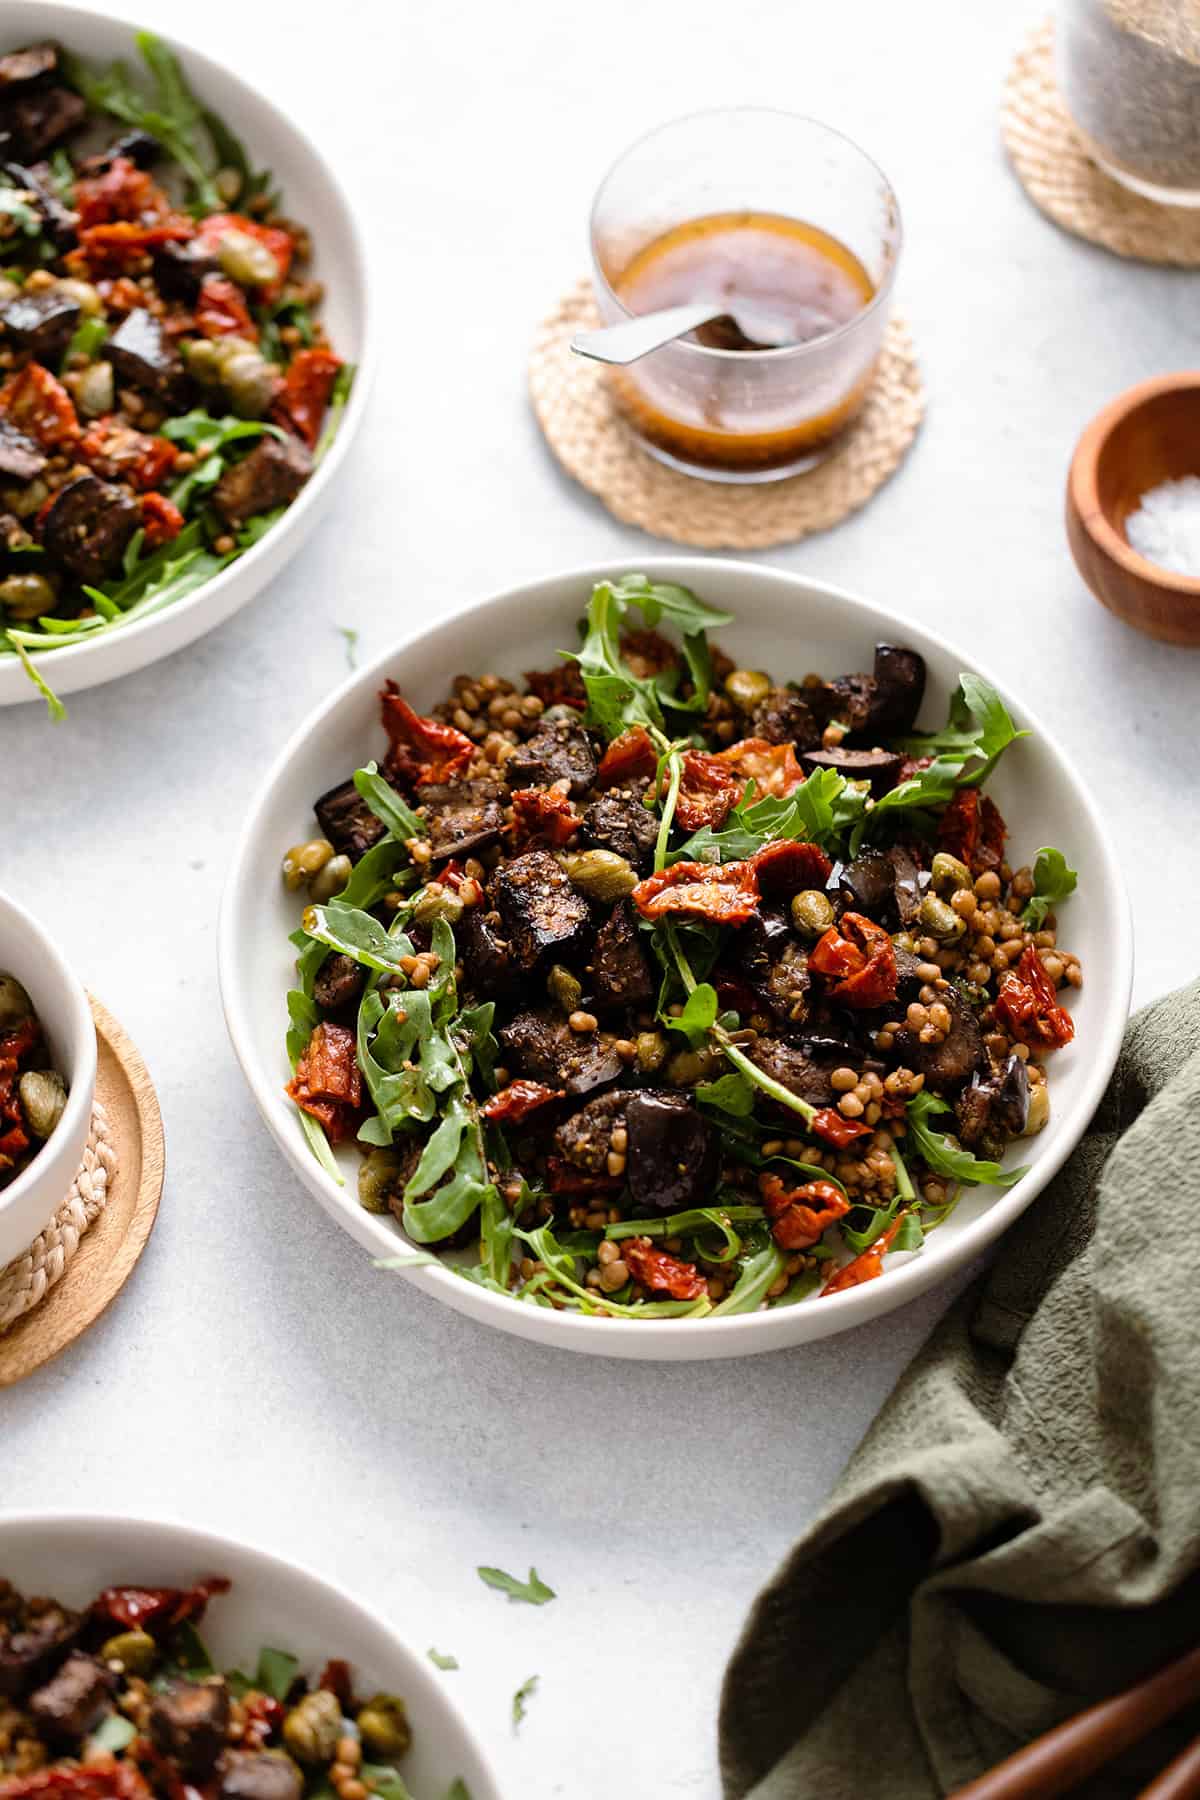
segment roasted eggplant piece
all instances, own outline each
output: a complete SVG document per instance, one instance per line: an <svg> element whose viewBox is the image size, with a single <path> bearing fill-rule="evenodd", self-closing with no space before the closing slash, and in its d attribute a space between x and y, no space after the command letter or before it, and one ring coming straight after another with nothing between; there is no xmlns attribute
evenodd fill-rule
<svg viewBox="0 0 1200 1800"><path fill-rule="evenodd" d="M317 1005L327 1014L342 1013L357 1005L365 984L365 971L350 955L335 951L326 958L315 978L313 986L313 997Z"/></svg>
<svg viewBox="0 0 1200 1800"><path fill-rule="evenodd" d="M492 882L492 894L518 965L528 973L546 959L567 960L582 953L592 937L591 913L585 897L576 890L556 860L548 852L533 850L515 858L502 867Z"/></svg>
<svg viewBox="0 0 1200 1800"><path fill-rule="evenodd" d="M504 766L504 774L510 788L547 787L558 781L567 780L573 797L578 797L588 790L595 779L598 764L590 739L582 726L569 719L550 719L541 724L537 732L508 759Z"/></svg>
<svg viewBox="0 0 1200 1800"><path fill-rule="evenodd" d="M792 1026L800 1025L807 1017L811 984L806 950L798 943L789 942L772 964L761 990L766 1009L782 1023Z"/></svg>
<svg viewBox="0 0 1200 1800"><path fill-rule="evenodd" d="M27 85L0 92L0 146L22 165L36 161L64 137L81 126L85 120L87 109L84 100L70 89L57 85L45 86Z"/></svg>
<svg viewBox="0 0 1200 1800"><path fill-rule="evenodd" d="M106 579L116 568L142 517L136 502L121 488L104 482L94 475L83 475L59 489L42 521L42 536L46 551L84 581L94 585Z"/></svg>
<svg viewBox="0 0 1200 1800"><path fill-rule="evenodd" d="M160 320L146 308L136 307L129 312L113 334L101 347L100 355L112 364L116 378L150 395L171 411L186 405L190 383L180 358L170 344ZM236 471L230 470L214 490L218 497L229 475ZM268 437L264 444L278 441ZM224 516L230 517L221 506Z"/></svg>
<svg viewBox="0 0 1200 1800"><path fill-rule="evenodd" d="M521 1075L564 1089L568 1095L580 1096L612 1084L620 1078L624 1067L614 1047L616 1039L611 1033L574 1033L563 1019L546 1011L518 1013L499 1033L500 1040Z"/></svg>
<svg viewBox="0 0 1200 1800"><path fill-rule="evenodd" d="M29 1697L28 1709L38 1725L49 1737L68 1744L76 1743L92 1730L109 1706L117 1687L116 1678L103 1663L81 1651L71 1652L55 1675Z"/></svg>
<svg viewBox="0 0 1200 1800"><path fill-rule="evenodd" d="M897 1034L896 1042L910 1066L926 1076L927 1083L936 1091L947 1092L961 1087L987 1061L981 1028L975 1013L964 997L951 985L939 995L951 1016L951 1028L939 1044L923 1044L916 1033L906 1030Z"/></svg>
<svg viewBox="0 0 1200 1800"><path fill-rule="evenodd" d="M754 710L750 721L751 729L749 735L760 737L773 744L791 743L799 749L809 749L820 745L823 726L807 699L789 688L773 688Z"/></svg>
<svg viewBox="0 0 1200 1800"><path fill-rule="evenodd" d="M349 856L352 862L357 862L385 833L385 826L370 809L351 779L329 790L314 802L314 812L324 836L334 847L335 852Z"/></svg>
<svg viewBox="0 0 1200 1800"><path fill-rule="evenodd" d="M463 963L467 984L481 997L492 998L511 989L517 979L508 943L501 932L499 914L488 914L481 905L468 909L456 933L456 944Z"/></svg>
<svg viewBox="0 0 1200 1800"><path fill-rule="evenodd" d="M180 1679L171 1682L153 1701L149 1716L149 1735L157 1750L177 1762L187 1776L204 1780L210 1775L225 1745L230 1715L229 1693L223 1680L196 1682Z"/></svg>
<svg viewBox="0 0 1200 1800"><path fill-rule="evenodd" d="M869 780L872 795L878 798L896 785L903 762L901 754L883 749L859 749L840 746L802 751L799 761L807 774L822 769L831 769L852 781Z"/></svg>
<svg viewBox="0 0 1200 1800"><path fill-rule="evenodd" d="M0 1626L0 1698L17 1698L27 1693L48 1675L55 1662L74 1645L80 1634L82 1623L80 1615L52 1603L42 1611L16 1624L6 1637Z"/></svg>
<svg viewBox="0 0 1200 1800"><path fill-rule="evenodd" d="M1030 1096L1028 1076L1024 1062L1015 1055L1010 1055L999 1070L986 1074L977 1070L957 1101L958 1135L964 1145L986 1157L999 1158L1010 1141L1023 1133L1029 1118Z"/></svg>
<svg viewBox="0 0 1200 1800"><path fill-rule="evenodd" d="M39 445L5 418L0 418L0 474L18 482L27 482L41 473L47 465L48 458Z"/></svg>
<svg viewBox="0 0 1200 1800"><path fill-rule="evenodd" d="M618 903L597 934L591 967L593 1000L600 1009L644 1006L654 994L654 981L649 962L640 942L640 935L633 910L626 899Z"/></svg>
<svg viewBox="0 0 1200 1800"><path fill-rule="evenodd" d="M555 1145L560 1154L574 1166L588 1173L598 1175L606 1172L606 1160L611 1148L613 1130L625 1125L629 1094L622 1090L614 1090L592 1099L563 1122L555 1131Z"/></svg>
<svg viewBox="0 0 1200 1800"><path fill-rule="evenodd" d="M195 242L185 243L168 242L154 248L153 257L153 270L156 283L163 295L194 306L199 298L202 284L207 277L221 275L221 265L215 256L196 246Z"/></svg>
<svg viewBox="0 0 1200 1800"><path fill-rule="evenodd" d="M242 526L250 518L289 503L300 491L311 474L313 466L311 454L299 439L289 434L282 441L273 435L264 436L247 456L227 468L213 489L213 503L227 523L235 527Z"/></svg>
<svg viewBox="0 0 1200 1800"><path fill-rule="evenodd" d="M44 81L59 68L59 51L57 45L49 40L12 51L0 57L0 96L7 98L16 90L32 87Z"/></svg>
<svg viewBox="0 0 1200 1800"><path fill-rule="evenodd" d="M299 1769L289 1756L280 1751L246 1751L230 1749L223 1753L218 1768L217 1800L302 1800L303 1780Z"/></svg>
<svg viewBox="0 0 1200 1800"><path fill-rule="evenodd" d="M31 167L15 162L4 163L5 172L15 185L29 193L41 217L43 231L60 253L70 250L77 241L78 215L64 204L53 184L47 163L38 163Z"/></svg>
<svg viewBox="0 0 1200 1800"><path fill-rule="evenodd" d="M907 734L913 730L922 703L926 681L926 665L923 657L915 651L883 643L876 646L874 658L875 691L869 719L870 728L883 737Z"/></svg>
<svg viewBox="0 0 1200 1800"><path fill-rule="evenodd" d="M639 872L646 873L652 864L659 824L657 815L644 806L639 795L623 789L614 789L597 800L585 810L580 834L582 842L589 847L608 849L623 857Z"/></svg>
<svg viewBox="0 0 1200 1800"><path fill-rule="evenodd" d="M832 1104L834 1092L829 1078L832 1068L839 1065L834 1061L827 1067L802 1046L783 1042L777 1039L760 1036L750 1051L751 1058L760 1069L800 1098L818 1107Z"/></svg>
<svg viewBox="0 0 1200 1800"><path fill-rule="evenodd" d="M97 175L108 171L117 159L123 159L142 169L150 167L163 156L163 145L148 132L135 128L121 135L101 151L87 157L81 165L82 172L88 175Z"/></svg>
<svg viewBox="0 0 1200 1800"><path fill-rule="evenodd" d="M671 1092L641 1090L630 1096L626 1110L627 1150L627 1177L634 1205L649 1212L671 1213L710 1203L717 1180L720 1160L717 1135L713 1126L686 1095Z"/></svg>
<svg viewBox="0 0 1200 1800"><path fill-rule="evenodd" d="M50 288L45 291L29 294L21 292L0 306L0 325L7 340L17 350L27 352L35 359L45 364L57 363L74 333L81 316L81 309L78 302Z"/></svg>
<svg viewBox="0 0 1200 1800"><path fill-rule="evenodd" d="M435 859L470 856L498 842L505 821L501 803L506 791L500 783L481 779L464 781L453 785L430 785L421 790L421 810L428 823L428 836Z"/></svg>

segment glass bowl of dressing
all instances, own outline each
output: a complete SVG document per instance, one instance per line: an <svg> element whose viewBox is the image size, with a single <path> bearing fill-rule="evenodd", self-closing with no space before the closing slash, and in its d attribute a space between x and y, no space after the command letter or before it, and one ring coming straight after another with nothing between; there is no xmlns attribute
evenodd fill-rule
<svg viewBox="0 0 1200 1800"><path fill-rule="evenodd" d="M727 482L769 482L808 469L828 455L864 403L880 356L902 236L897 197L879 167L847 137L814 120L769 109L735 108L696 113L655 129L624 153L601 183L590 217L594 288L604 324L711 297L723 316L628 366L606 370L615 402L647 451L692 476Z"/></svg>

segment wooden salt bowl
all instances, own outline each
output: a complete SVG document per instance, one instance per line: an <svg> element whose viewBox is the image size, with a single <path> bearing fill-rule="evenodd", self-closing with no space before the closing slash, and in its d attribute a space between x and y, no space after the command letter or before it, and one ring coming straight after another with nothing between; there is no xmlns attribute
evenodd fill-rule
<svg viewBox="0 0 1200 1800"><path fill-rule="evenodd" d="M1066 532L1079 573L1097 599L1124 622L1160 640L1187 647L1200 646L1200 579L1165 570L1138 554L1125 539L1125 520L1136 510L1144 493L1165 481L1200 473L1200 370L1153 378L1122 393L1094 418L1080 437L1069 471L1066 500Z"/></svg>

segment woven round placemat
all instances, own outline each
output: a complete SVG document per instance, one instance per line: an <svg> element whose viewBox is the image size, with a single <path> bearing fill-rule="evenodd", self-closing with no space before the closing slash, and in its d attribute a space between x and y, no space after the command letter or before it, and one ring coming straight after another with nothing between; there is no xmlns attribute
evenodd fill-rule
<svg viewBox="0 0 1200 1800"><path fill-rule="evenodd" d="M1002 111L1002 136L1019 181L1039 209L1066 230L1126 258L1187 268L1200 267L1200 209L1163 205L1133 193L1104 172L1091 159L1059 93L1055 80L1053 22L1048 20L1036 28L1017 55L1006 85Z"/></svg>
<svg viewBox="0 0 1200 1800"><path fill-rule="evenodd" d="M85 1233L104 1209L118 1164L118 1153L103 1103L95 1102L81 1165L60 1209L27 1251L0 1270L0 1334L31 1310L63 1276Z"/></svg>
<svg viewBox="0 0 1200 1800"><path fill-rule="evenodd" d="M924 410L924 391L908 331L898 319L890 321L876 378L864 406L839 448L811 471L774 482L741 486L693 478L659 462L641 447L613 403L600 365L570 352L573 333L600 323L588 280L571 290L539 328L530 358L529 381L534 410L549 445L563 467L618 518L660 538L707 548L760 548L797 540L835 525L864 504L896 470L914 439Z"/></svg>

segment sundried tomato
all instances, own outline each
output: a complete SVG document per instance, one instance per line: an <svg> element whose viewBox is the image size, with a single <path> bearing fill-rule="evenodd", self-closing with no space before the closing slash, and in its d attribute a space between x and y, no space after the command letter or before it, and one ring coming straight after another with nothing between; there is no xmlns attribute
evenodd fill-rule
<svg viewBox="0 0 1200 1800"><path fill-rule="evenodd" d="M975 874L997 869L1002 862L1007 829L1004 819L989 797L983 796L978 788L967 787L960 790L946 808L939 821L938 836L940 846L965 864Z"/></svg>
<svg viewBox="0 0 1200 1800"><path fill-rule="evenodd" d="M859 1138L873 1134L871 1127L850 1119L834 1108L826 1107L818 1110L810 1122L810 1130L836 1148L844 1148Z"/></svg>
<svg viewBox="0 0 1200 1800"><path fill-rule="evenodd" d="M23 1126L14 1124L0 1136L0 1168L10 1167L16 1156L29 1148L30 1140Z"/></svg>
<svg viewBox="0 0 1200 1800"><path fill-rule="evenodd" d="M1055 988L1044 968L1037 950L1031 945L1023 951L1015 971L1010 969L999 979L995 1013L1011 1036L1024 1043L1060 1047L1071 1041L1074 1036L1074 1026L1070 1015L1057 1001Z"/></svg>
<svg viewBox="0 0 1200 1800"><path fill-rule="evenodd" d="M402 696L395 682L389 679L380 694L382 721L391 743L387 764L388 771L418 786L454 782L472 760L475 746L463 733L434 719L418 715Z"/></svg>
<svg viewBox="0 0 1200 1800"><path fill-rule="evenodd" d="M99 279L96 284L108 312L125 314L144 305L146 296L136 282L124 275Z"/></svg>
<svg viewBox="0 0 1200 1800"><path fill-rule="evenodd" d="M129 1760L106 1759L79 1766L57 1764L0 1780L0 1800L85 1800L151 1800L152 1790L139 1769Z"/></svg>
<svg viewBox="0 0 1200 1800"><path fill-rule="evenodd" d="M560 1155L552 1154L547 1158L546 1171L546 1184L550 1194L561 1195L615 1194L623 1185L623 1177L614 1177L604 1173L589 1173Z"/></svg>
<svg viewBox="0 0 1200 1800"><path fill-rule="evenodd" d="M323 1668L318 1683L318 1687L331 1692L337 1697L345 1715L351 1715L357 1710L354 1704L352 1676L349 1663L342 1659L329 1659Z"/></svg>
<svg viewBox="0 0 1200 1800"><path fill-rule="evenodd" d="M155 548L173 540L183 528L184 520L180 509L164 495L158 492L149 492L142 497L141 506L142 521L146 545Z"/></svg>
<svg viewBox="0 0 1200 1800"><path fill-rule="evenodd" d="M894 947L887 931L865 916L857 913L844 913L839 928L832 927L820 938L809 954L809 968L833 980L829 997L842 1004L857 1008L874 1008L894 1000L897 990L897 967Z"/></svg>
<svg viewBox="0 0 1200 1800"><path fill-rule="evenodd" d="M141 432L109 414L94 421L86 430L78 446L78 457L98 474L107 479L123 479L141 491L155 489L174 467L179 455L178 449L166 438Z"/></svg>
<svg viewBox="0 0 1200 1800"><path fill-rule="evenodd" d="M719 760L726 764L739 777L741 786L753 779L758 797L767 794L777 797L788 797L805 781L805 775L799 764L792 743L774 744L762 738L755 737L741 740L719 754Z"/></svg>
<svg viewBox="0 0 1200 1800"><path fill-rule="evenodd" d="M164 218L171 210L169 197L147 172L125 157L116 157L109 166L97 175L81 175L74 184L74 208L79 216L79 227L86 229L120 220L150 223Z"/></svg>
<svg viewBox="0 0 1200 1800"><path fill-rule="evenodd" d="M352 1134L356 1124L356 1115L361 1104L361 1077L357 1064L354 1032L324 1020L316 1026L297 1064L295 1075L285 1090L299 1108L319 1120L333 1143L339 1143Z"/></svg>
<svg viewBox="0 0 1200 1800"><path fill-rule="evenodd" d="M241 1703L242 1728L238 1741L243 1748L262 1749L280 1731L285 1715L285 1707L270 1695L255 1691L244 1696Z"/></svg>
<svg viewBox="0 0 1200 1800"><path fill-rule="evenodd" d="M680 862L643 880L632 892L632 900L644 918L654 920L671 916L692 917L720 924L743 924L753 913L760 895L753 867L747 860L720 865Z"/></svg>
<svg viewBox="0 0 1200 1800"><path fill-rule="evenodd" d="M490 1122L515 1125L521 1123L532 1113L548 1103L563 1098L564 1091L533 1080L517 1079L484 1102L480 1109L481 1116Z"/></svg>
<svg viewBox="0 0 1200 1800"><path fill-rule="evenodd" d="M265 225L243 215L222 213L209 215L198 224L196 232L198 243L214 255L218 255L223 241L233 232L252 238L269 250L275 260L278 272L275 279L251 284L262 299L270 301L277 297L289 272L295 248L291 234L282 228Z"/></svg>
<svg viewBox="0 0 1200 1800"><path fill-rule="evenodd" d="M257 343L259 333L240 288L227 278L210 274L202 281L194 315L195 327L206 337L212 339L234 335Z"/></svg>
<svg viewBox="0 0 1200 1800"><path fill-rule="evenodd" d="M599 764L594 785L601 790L634 782L650 781L656 772L658 759L653 741L645 727L637 725L624 732L609 744Z"/></svg>
<svg viewBox="0 0 1200 1800"><path fill-rule="evenodd" d="M781 1248L793 1251L804 1249L816 1243L827 1229L850 1210L848 1200L838 1187L829 1181L817 1180L792 1188L777 1174L765 1172L759 1176L759 1188L768 1217L772 1220L772 1236Z"/></svg>
<svg viewBox="0 0 1200 1800"><path fill-rule="evenodd" d="M791 894L810 888L824 888L832 871L831 861L819 847L804 840L781 840L766 844L750 858L760 888L764 895Z"/></svg>
<svg viewBox="0 0 1200 1800"><path fill-rule="evenodd" d="M821 1298L879 1277L883 1271L883 1258L899 1233L906 1214L902 1211L887 1229L869 1247L831 1275L820 1291Z"/></svg>
<svg viewBox="0 0 1200 1800"><path fill-rule="evenodd" d="M561 847L576 833L583 821L572 806L567 784L563 782L561 792L557 784L549 789L534 788L517 790L512 799L514 839L519 846L537 844Z"/></svg>
<svg viewBox="0 0 1200 1800"><path fill-rule="evenodd" d="M69 253L65 260L71 272L92 275L119 275L156 246L169 242L187 241L195 234L194 222L183 215L173 213L154 223L147 224L131 220L118 220L79 231L79 247Z"/></svg>
<svg viewBox="0 0 1200 1800"><path fill-rule="evenodd" d="M92 1603L89 1614L93 1620L119 1624L130 1630L140 1630L152 1633L170 1630L187 1620L198 1621L203 1617L210 1597L228 1592L231 1584L228 1578L213 1576L185 1589L166 1587L147 1588L116 1586L103 1590Z"/></svg>
<svg viewBox="0 0 1200 1800"><path fill-rule="evenodd" d="M79 425L73 401L61 382L39 363L31 362L9 379L0 390L0 414L46 449L51 450L74 444L79 435Z"/></svg>
<svg viewBox="0 0 1200 1800"><path fill-rule="evenodd" d="M276 421L297 434L312 448L316 446L324 416L342 360L325 348L312 348L298 350L286 372L282 388L272 408L272 415Z"/></svg>
<svg viewBox="0 0 1200 1800"><path fill-rule="evenodd" d="M740 798L744 785L719 757L690 749L682 755L680 783L674 817L682 830L693 833L707 826L717 830L723 824Z"/></svg>
<svg viewBox="0 0 1200 1800"><path fill-rule="evenodd" d="M531 692L541 700L544 707L566 704L582 710L587 704L586 692L578 664L572 660L564 659L561 663L546 671L526 671L525 680Z"/></svg>
<svg viewBox="0 0 1200 1800"><path fill-rule="evenodd" d="M673 1299L684 1301L698 1299L707 1292L707 1281L694 1264L687 1263L666 1252L655 1249L648 1237L626 1239L620 1244L622 1258L634 1280L655 1292L665 1292Z"/></svg>

